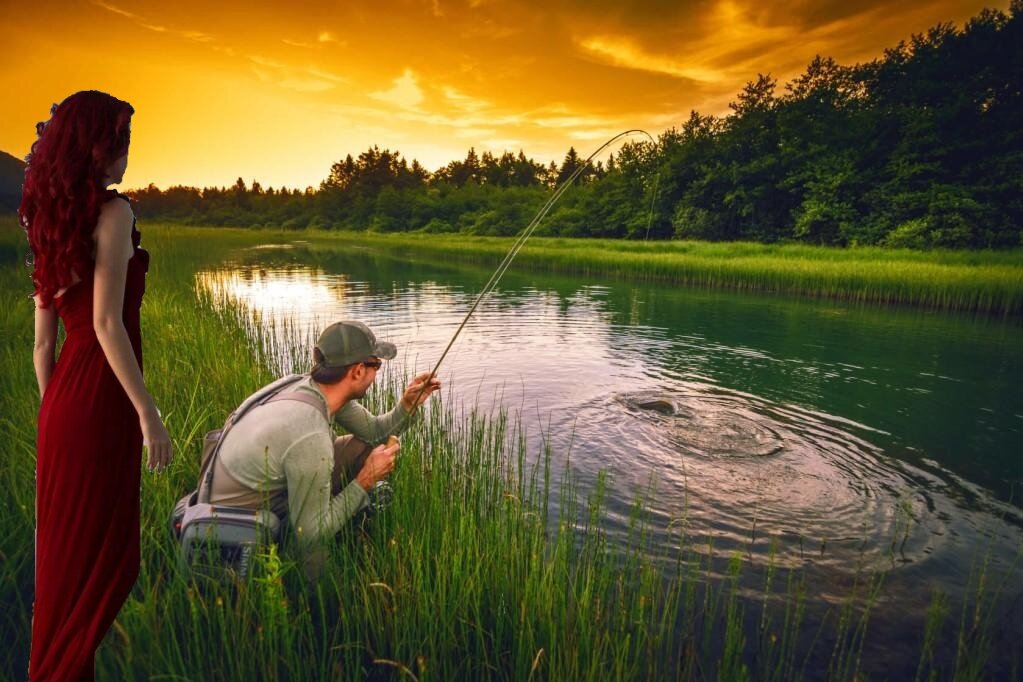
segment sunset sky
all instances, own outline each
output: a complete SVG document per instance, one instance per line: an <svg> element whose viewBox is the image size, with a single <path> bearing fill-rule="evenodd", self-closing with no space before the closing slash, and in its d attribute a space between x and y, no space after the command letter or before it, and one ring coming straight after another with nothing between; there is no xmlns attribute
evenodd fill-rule
<svg viewBox="0 0 1023 682"><path fill-rule="evenodd" d="M640 126L655 135L682 122L691 109L721 115L746 81L768 72L782 83L801 72L816 53L831 56L846 64L870 60L899 41L945 20L961 25L985 6L1007 9L1008 2L833 0L785 0L771 3L730 0L504 2L497 0L378 0L371 2L229 2L94 0L68 2L3 0L1 29L0 88L6 99L0 132L0 149L23 158L35 138L35 123L48 117L51 104L80 89L101 89L132 103L136 110L129 164L122 188L156 185L230 185L240 176L267 186L317 187L334 161L376 144L419 160L429 171L465 154L467 149L524 152L539 161L561 160L570 144L585 154L619 131Z"/></svg>

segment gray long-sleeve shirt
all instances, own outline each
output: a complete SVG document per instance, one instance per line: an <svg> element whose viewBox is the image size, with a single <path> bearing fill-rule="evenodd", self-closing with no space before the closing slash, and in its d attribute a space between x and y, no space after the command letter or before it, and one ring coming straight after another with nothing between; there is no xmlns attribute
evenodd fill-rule
<svg viewBox="0 0 1023 682"><path fill-rule="evenodd" d="M326 398L311 378L306 377L290 390L307 391L324 402L321 411L306 403L290 400L272 402L253 408L226 435L221 447L214 476L212 501L251 507L265 500L273 511L282 517L287 514L302 544L308 545L319 539L331 537L368 502L368 496L359 484L352 481L336 496L331 496L331 474L334 463L334 434L326 418ZM334 421L361 440L371 444L382 442L389 434L405 429L408 413L400 403L388 413L376 417L356 401L349 401L334 415ZM225 470L231 479L221 475Z"/></svg>

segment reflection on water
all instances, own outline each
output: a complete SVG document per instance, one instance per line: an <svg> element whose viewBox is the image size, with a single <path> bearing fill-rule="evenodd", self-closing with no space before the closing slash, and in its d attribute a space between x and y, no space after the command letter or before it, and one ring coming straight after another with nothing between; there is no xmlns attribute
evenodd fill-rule
<svg viewBox="0 0 1023 682"><path fill-rule="evenodd" d="M990 549L992 567L1009 564L1023 541L1023 515L1012 491L1023 479L1017 452L1023 430L1023 329L1012 323L912 311L845 308L829 302L800 302L633 284L596 285L579 279L509 274L462 333L440 372L452 400L490 405L499 402L521 416L535 451L542 425L557 464L568 464L584 489L601 469L613 472L608 496L612 536L625 537L631 502L655 480L650 506L655 542L674 543L681 527L690 538L713 538L716 548L808 567L826 580L840 581L865 564L894 569L892 582L920 592L914 603L926 605L930 587L962 588L979 553ZM328 256L293 249L250 251L222 269L198 274L198 287L242 302L264 320L292 320L306 339L336 319L359 319L399 347L397 362L407 373L433 365L490 272L396 261L366 253Z"/></svg>
<svg viewBox="0 0 1023 682"><path fill-rule="evenodd" d="M288 318L302 323L314 319L335 307L335 303L343 302L347 289L347 281L343 273L329 278L321 271L304 268L270 270L251 269L204 271L197 274L197 285L216 296L244 302L250 308L266 315L263 319Z"/></svg>

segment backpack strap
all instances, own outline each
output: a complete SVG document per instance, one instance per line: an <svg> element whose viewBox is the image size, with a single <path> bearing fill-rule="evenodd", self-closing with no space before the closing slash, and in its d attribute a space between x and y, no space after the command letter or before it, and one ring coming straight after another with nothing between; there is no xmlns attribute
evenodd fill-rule
<svg viewBox="0 0 1023 682"><path fill-rule="evenodd" d="M244 401L227 419L217 438L217 442L207 460L200 469L198 502L209 503L212 490L213 475L215 468L214 464L227 434L245 415L255 407L277 400L291 399L313 405L330 423L325 405L307 392L289 390L309 375L294 374L282 378L262 388Z"/></svg>
<svg viewBox="0 0 1023 682"><path fill-rule="evenodd" d="M305 403L315 408L324 418L329 424L330 420L328 412L324 401L312 395L307 391L287 391L278 394L265 401L265 404L285 400L292 400Z"/></svg>

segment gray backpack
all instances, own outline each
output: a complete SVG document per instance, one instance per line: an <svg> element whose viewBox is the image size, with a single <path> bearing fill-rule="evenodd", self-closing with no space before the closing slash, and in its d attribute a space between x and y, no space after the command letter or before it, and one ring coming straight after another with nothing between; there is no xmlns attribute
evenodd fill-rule
<svg viewBox="0 0 1023 682"><path fill-rule="evenodd" d="M228 506L210 503L215 461L227 433L250 411L255 407L280 400L294 400L307 403L323 411L323 403L307 392L287 390L309 375L292 374L262 388L244 401L226 420L224 427L208 432L204 438L198 488L180 499L175 506L170 519L171 532L180 544L180 557L183 564L191 570L220 576L223 569L235 572L241 579L247 575L252 554L257 548L280 541L282 522L271 510ZM328 414L324 411L324 417L329 420Z"/></svg>

